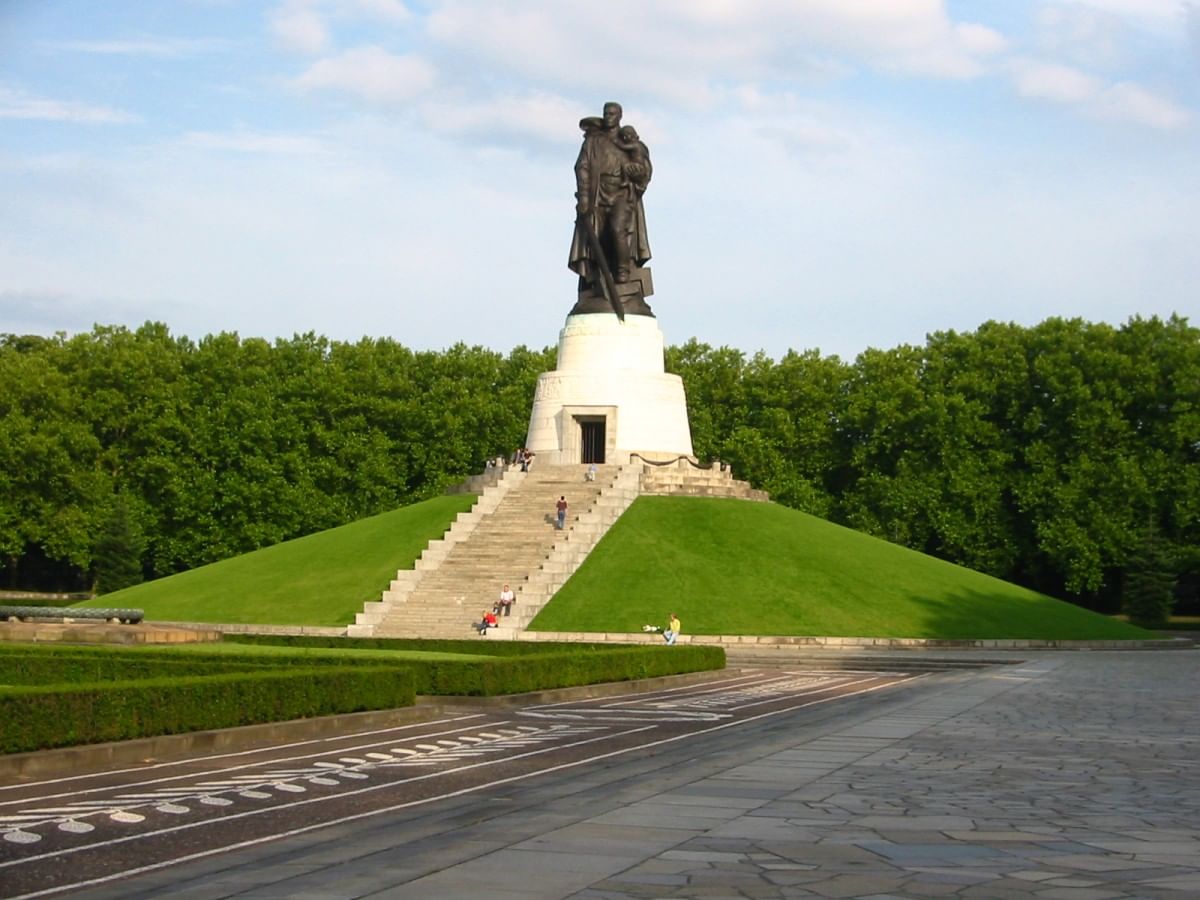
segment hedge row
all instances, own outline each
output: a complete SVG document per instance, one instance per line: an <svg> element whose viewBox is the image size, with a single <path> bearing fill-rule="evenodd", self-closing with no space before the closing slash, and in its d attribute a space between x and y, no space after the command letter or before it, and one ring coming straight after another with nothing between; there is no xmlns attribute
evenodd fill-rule
<svg viewBox="0 0 1200 900"><path fill-rule="evenodd" d="M274 660L258 660L246 657L193 657L177 655L171 657L95 652L82 652L88 648L61 648L67 652L13 654L0 647L0 685L49 685L138 680L150 678L218 674L278 667L280 663Z"/></svg>
<svg viewBox="0 0 1200 900"><path fill-rule="evenodd" d="M310 648L322 648L352 650L385 650L425 652L459 653L480 656L530 656L582 651L613 650L615 645L609 643L539 642L491 640L478 638L456 639L371 638L354 638L299 635L232 634L223 635L223 642L232 643Z"/></svg>
<svg viewBox="0 0 1200 900"><path fill-rule="evenodd" d="M0 753L16 753L54 747L119 740L411 705L415 702L413 672L406 668L377 663L370 666L313 666L265 671L71 685L58 684L45 687L17 686L0 690Z"/></svg>
<svg viewBox="0 0 1200 900"><path fill-rule="evenodd" d="M169 647L155 648L50 647L38 645L0 647L0 683L4 683L5 658L11 655L27 657L11 664L14 668L37 666L46 676L41 683L82 679L92 670L98 674L92 680L146 675L186 674L301 665L307 667L401 665L413 669L417 694L489 696L724 668L724 650L713 646L677 645L673 647L594 644L503 642L489 643L486 649L502 648L503 657L482 656L464 661L414 658L386 660L375 654L357 654L356 650L416 650L415 644L428 651L453 652L480 651L479 642L427 641L271 636L240 636L231 643L282 645L312 651L299 656L189 652L185 655ZM31 683L33 679L15 678L7 683Z"/></svg>
<svg viewBox="0 0 1200 900"><path fill-rule="evenodd" d="M21 645L0 646L0 686L0 730L0 752L7 753L358 711L412 705L416 694L491 696L724 668L725 654L720 647L700 646L525 645L521 653L508 649L510 642L489 644L488 650L504 646L504 655L464 660L385 659L353 650L380 649L379 642L318 638L292 644L318 651L300 656L179 652L173 648L121 648ZM478 652L478 642L422 642L425 650ZM406 642L385 642L389 649L418 649Z"/></svg>
<svg viewBox="0 0 1200 900"><path fill-rule="evenodd" d="M726 665L724 649L713 646L617 646L601 643L586 644L497 641L481 647L479 641L449 641L390 639L357 639L311 636L226 635L226 639L238 643L279 645L310 649L328 648L349 651L358 649L454 652L484 654L493 657L473 660L440 660L404 659L415 672L417 694L438 695L494 696L572 686L720 669ZM321 657L307 656L305 661L316 662Z"/></svg>
<svg viewBox="0 0 1200 900"><path fill-rule="evenodd" d="M725 665L724 649L717 647L658 647L624 647L595 652L564 652L477 661L413 661L417 693L437 695L494 696L557 688L720 669Z"/></svg>

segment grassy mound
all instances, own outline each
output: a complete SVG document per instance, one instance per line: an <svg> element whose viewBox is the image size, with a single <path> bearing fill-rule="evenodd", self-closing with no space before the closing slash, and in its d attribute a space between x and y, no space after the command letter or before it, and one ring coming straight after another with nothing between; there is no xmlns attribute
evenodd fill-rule
<svg viewBox="0 0 1200 900"><path fill-rule="evenodd" d="M1130 639L1155 636L1148 632L1011 584L778 505L695 498L644 497L637 500L532 625L537 630L638 632L644 624L665 624L669 612L677 612L687 633L936 638Z"/></svg>
<svg viewBox="0 0 1200 900"><path fill-rule="evenodd" d="M457 515L474 504L475 496L462 494L439 497L366 519L96 598L79 606L142 608L148 620L232 623L342 626L352 621L367 600L377 600L398 569L411 568L431 538L441 537Z"/></svg>

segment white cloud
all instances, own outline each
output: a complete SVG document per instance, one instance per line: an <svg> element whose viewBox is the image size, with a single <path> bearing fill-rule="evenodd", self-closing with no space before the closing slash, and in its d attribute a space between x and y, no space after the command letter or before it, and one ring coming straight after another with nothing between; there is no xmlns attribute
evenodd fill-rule
<svg viewBox="0 0 1200 900"><path fill-rule="evenodd" d="M583 115L577 105L557 95L535 92L530 94L501 96L484 102L432 101L422 107L423 118L433 132L443 134L512 138L528 138L547 143L574 143L580 136L570 126Z"/></svg>
<svg viewBox="0 0 1200 900"><path fill-rule="evenodd" d="M955 77L977 73L979 66L975 56L992 54L1007 45L1003 37L993 29L975 23L953 23L941 0L907 0L885 3L874 0L814 0L801 4L784 0L761 0L757 2L696 4L685 0L673 0L672 5L682 20L712 25L716 32L767 34L769 42L825 52L850 53L867 65Z"/></svg>
<svg viewBox="0 0 1200 900"><path fill-rule="evenodd" d="M1092 118L1137 124L1161 130L1177 130L1191 122L1191 113L1180 105L1132 82L1124 81L1110 84L1070 66L1020 59L1011 64L1012 76L1019 95L1073 106Z"/></svg>
<svg viewBox="0 0 1200 900"><path fill-rule="evenodd" d="M368 18L398 24L406 23L411 20L412 14L401 0L354 0L350 5L353 9Z"/></svg>
<svg viewBox="0 0 1200 900"><path fill-rule="evenodd" d="M393 104L406 102L430 89L434 83L435 75L433 67L422 58L411 55L394 55L375 45L351 49L337 56L325 58L315 63L293 82L302 89L328 89L339 90L355 95L372 103Z"/></svg>
<svg viewBox="0 0 1200 900"><path fill-rule="evenodd" d="M767 0L735 2L676 0L647 4L633 0L614 0L599 6L493 0L487 3L449 0L428 15L429 35L447 46L544 83L551 80L578 88L655 96L695 108L710 104L718 87L729 82L762 80L811 81L815 75L826 77L836 61L892 71L956 78L980 75L990 57L1007 45L1002 35L982 25L952 20L939 0L908 0L886 3L869 0Z"/></svg>
<svg viewBox="0 0 1200 900"><path fill-rule="evenodd" d="M1161 97L1133 83L1119 82L1104 90L1096 100L1092 108L1093 113L1099 117L1119 121L1127 121L1163 130L1177 130L1187 125L1191 119L1189 111L1170 100Z"/></svg>
<svg viewBox="0 0 1200 900"><path fill-rule="evenodd" d="M122 124L140 121L139 117L118 109L70 101L65 101L36 97L22 91L0 86L0 118L67 122L83 124Z"/></svg>
<svg viewBox="0 0 1200 900"><path fill-rule="evenodd" d="M1013 76L1018 92L1024 96L1064 103L1081 103L1095 98L1100 92L1101 86L1098 80L1070 66L1026 60L1016 60L1013 65Z"/></svg>
<svg viewBox="0 0 1200 900"><path fill-rule="evenodd" d="M847 125L837 111L806 100L791 92L767 93L757 86L743 84L731 93L740 110L726 119L721 130L731 130L751 140L761 139L783 150L788 157L803 155L808 158L851 151L862 145L864 139L856 125Z"/></svg>
<svg viewBox="0 0 1200 900"><path fill-rule="evenodd" d="M270 28L277 41L285 48L301 53L316 54L325 50L329 43L330 37L324 18L312 7L303 3L290 3L272 11L268 18Z"/></svg>
<svg viewBox="0 0 1200 900"><path fill-rule="evenodd" d="M1057 0L1058 5L1085 7L1131 20L1146 22L1173 22L1177 21L1184 5L1178 0Z"/></svg>
<svg viewBox="0 0 1200 900"><path fill-rule="evenodd" d="M1174 54L1179 47L1191 45L1194 52L1200 55L1200 39L1196 34L1199 5L1196 0L1041 0L1033 18L1036 45L1038 53L1090 69L1103 69L1116 73L1134 66L1160 61L1163 53Z"/></svg>
<svg viewBox="0 0 1200 900"><path fill-rule="evenodd" d="M1063 63L1095 69L1117 69L1127 64L1129 24L1116 16L1079 4L1059 4L1042 6L1034 16L1035 35L1034 42L1038 53Z"/></svg>
<svg viewBox="0 0 1200 900"><path fill-rule="evenodd" d="M412 20L412 14L401 0L289 0L268 13L268 24L277 41L286 48L300 53L317 54L328 49L332 41L331 19L355 20L364 19L391 25L407 24Z"/></svg>
<svg viewBox="0 0 1200 900"><path fill-rule="evenodd" d="M954 30L964 49L971 54L982 55L992 55L1004 51L1008 46L1008 41L999 32L981 25L970 23L961 23L954 26Z"/></svg>

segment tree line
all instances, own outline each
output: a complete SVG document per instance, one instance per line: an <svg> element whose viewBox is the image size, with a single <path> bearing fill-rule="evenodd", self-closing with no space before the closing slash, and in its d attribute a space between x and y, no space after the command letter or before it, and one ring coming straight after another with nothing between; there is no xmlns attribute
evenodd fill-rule
<svg viewBox="0 0 1200 900"><path fill-rule="evenodd" d="M851 363L813 351L788 353L779 360L693 341L667 349L667 368L684 378L696 455L722 460L777 501L933 555L1105 611L1114 611L1135 573L1167 567L1185 601L1195 602L1200 539L1200 333L1181 318L1133 318L1121 327L1054 318L1032 327L990 322L971 333L932 333L923 345L866 351ZM72 337L0 336L0 546L10 587L41 589L113 588L133 579L166 575L426 498L523 443L537 374L554 367L554 350L519 347L506 354L460 344L443 351L411 351L390 338L337 342L310 333L272 342L225 333L193 341L151 322L137 329L103 326Z"/></svg>

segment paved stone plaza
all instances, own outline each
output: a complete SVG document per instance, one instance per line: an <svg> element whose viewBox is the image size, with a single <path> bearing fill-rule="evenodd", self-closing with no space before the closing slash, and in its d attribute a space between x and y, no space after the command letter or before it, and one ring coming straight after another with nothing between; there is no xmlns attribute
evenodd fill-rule
<svg viewBox="0 0 1200 900"><path fill-rule="evenodd" d="M992 671L955 690L601 817L584 827L619 826L625 841L647 828L646 841L663 839L655 825L678 829L681 819L705 828L576 896L588 898L703 897L1040 897L1049 900L1200 896L1200 658L1195 650L1170 653L1064 653L1045 656L1015 670Z"/></svg>
<svg viewBox="0 0 1200 900"><path fill-rule="evenodd" d="M650 755L592 763L571 773L448 800L412 816L378 817L110 884L86 897L392 898L765 898L1036 897L1051 900L1200 896L1200 711L1196 703L1200 650L1159 651L1032 653L1022 665L940 674L848 704L836 703L724 732L719 738Z"/></svg>

